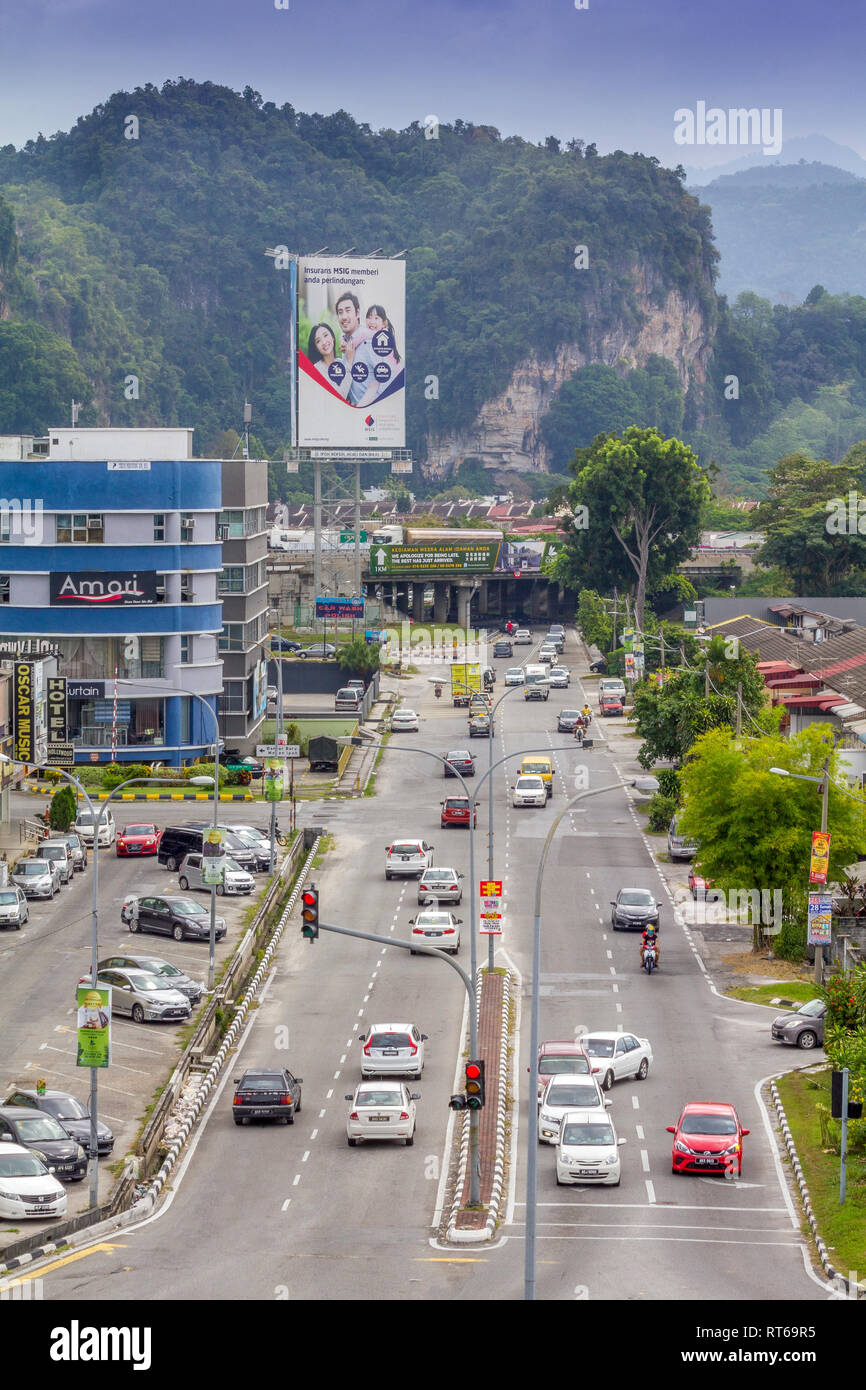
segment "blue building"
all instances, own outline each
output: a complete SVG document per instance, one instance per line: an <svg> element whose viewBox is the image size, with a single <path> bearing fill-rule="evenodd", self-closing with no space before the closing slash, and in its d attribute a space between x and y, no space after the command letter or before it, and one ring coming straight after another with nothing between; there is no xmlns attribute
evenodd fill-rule
<svg viewBox="0 0 866 1390"><path fill-rule="evenodd" d="M75 746L76 762L109 761L115 747L117 761L157 761L175 766L211 751L215 723L194 692L216 712L222 685L222 662L218 647L223 622L219 586L223 562L218 526L222 492L222 461L192 458L192 429L52 429L46 441L7 435L0 443L0 647L26 639L48 639L58 655L58 674L67 679L68 739Z"/></svg>

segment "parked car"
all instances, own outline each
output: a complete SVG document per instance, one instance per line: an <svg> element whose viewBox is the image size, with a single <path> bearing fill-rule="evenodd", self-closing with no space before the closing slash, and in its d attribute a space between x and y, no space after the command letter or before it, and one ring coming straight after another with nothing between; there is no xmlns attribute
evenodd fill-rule
<svg viewBox="0 0 866 1390"><path fill-rule="evenodd" d="M356 688L347 686L336 691L334 708L337 712L341 711L356 712L361 710L362 692Z"/></svg>
<svg viewBox="0 0 866 1390"><path fill-rule="evenodd" d="M131 894L125 899L121 912L121 918L128 926L132 933L142 930L172 935L176 940L191 939L209 939L210 927L210 909L200 902L177 894L143 897ZM215 918L215 934L217 940L224 939L227 929L225 919L217 914Z"/></svg>
<svg viewBox="0 0 866 1390"><path fill-rule="evenodd" d="M804 1004L795 1011L777 1016L771 1023L771 1038L807 1050L823 1045L826 1013L826 1005L821 999L814 999Z"/></svg>
<svg viewBox="0 0 866 1390"><path fill-rule="evenodd" d="M626 1143L625 1138L618 1138L613 1121L610 1116L600 1114L597 1110L569 1110L562 1115L556 1155L556 1180L558 1185L589 1182L598 1185L620 1186L621 1166L619 1148Z"/></svg>
<svg viewBox="0 0 866 1390"><path fill-rule="evenodd" d="M433 898L438 902L453 902L459 905L462 900L462 885L463 875L452 868L432 866L421 875L418 885L418 902L421 906Z"/></svg>
<svg viewBox="0 0 866 1390"><path fill-rule="evenodd" d="M385 1076L421 1076L424 1065L424 1045L429 1036L421 1033L414 1023L384 1023L371 1025L368 1031L357 1039L363 1048L361 1066L362 1077Z"/></svg>
<svg viewBox="0 0 866 1390"><path fill-rule="evenodd" d="M537 775L518 776L512 792L512 803L514 807L526 806L545 807L548 799L546 787L542 778Z"/></svg>
<svg viewBox="0 0 866 1390"><path fill-rule="evenodd" d="M140 970L164 980L167 985L185 995L192 1005L199 1003L205 992L205 984L201 981L195 981L176 966L161 958L147 955L116 955L98 961L98 969L125 969ZM80 982L85 983L89 981L89 974Z"/></svg>
<svg viewBox="0 0 866 1390"><path fill-rule="evenodd" d="M11 883L21 888L28 898L53 898L61 886L59 867L53 861L39 858L28 858L18 862L9 875Z"/></svg>
<svg viewBox="0 0 866 1390"><path fill-rule="evenodd" d="M511 640L507 639L500 639L495 642L492 651L493 658L504 658L513 656L513 644Z"/></svg>
<svg viewBox="0 0 866 1390"><path fill-rule="evenodd" d="M15 1222L23 1217L45 1218L66 1216L68 1195L43 1160L25 1146L7 1142L0 1149L0 1219Z"/></svg>
<svg viewBox="0 0 866 1390"><path fill-rule="evenodd" d="M621 678L615 677L606 677L599 681L598 693L600 702L603 695L608 695L619 696L624 703L627 694L625 684Z"/></svg>
<svg viewBox="0 0 866 1390"><path fill-rule="evenodd" d="M421 839L396 841L386 847L385 878L389 880L396 876L419 876L433 864L433 846Z"/></svg>
<svg viewBox="0 0 866 1390"><path fill-rule="evenodd" d="M58 840L66 844L72 858L74 872L83 872L87 865L88 861L87 849L78 834L72 831L66 832L52 832L49 838Z"/></svg>
<svg viewBox="0 0 866 1390"><path fill-rule="evenodd" d="M470 751L463 749L448 751L445 756L447 760L444 766L444 778L453 777L458 773L464 777L475 775L475 761L474 756Z"/></svg>
<svg viewBox="0 0 866 1390"><path fill-rule="evenodd" d="M5 1140L34 1151L45 1164L53 1169L61 1181L81 1181L87 1173L87 1156L79 1143L71 1138L55 1118L46 1112L13 1105L0 1106L0 1143Z"/></svg>
<svg viewBox="0 0 866 1390"><path fill-rule="evenodd" d="M242 1125L250 1119L277 1119L288 1125L294 1124L295 1115L301 1112L302 1093L301 1086L303 1079L294 1076L286 1069L274 1069L256 1068L244 1072L242 1076L234 1079L235 1090L232 1106L233 1121L237 1125Z"/></svg>
<svg viewBox="0 0 866 1390"><path fill-rule="evenodd" d="M619 696L604 694L600 700L600 712L603 717L624 717L624 705L622 700Z"/></svg>
<svg viewBox="0 0 866 1390"><path fill-rule="evenodd" d="M117 857L128 856L138 856L157 855L161 833L153 823L139 823L123 827L117 834L115 849Z"/></svg>
<svg viewBox="0 0 866 1390"><path fill-rule="evenodd" d="M189 1000L179 991L166 985L161 978L140 970L108 969L97 973L97 981L99 985L112 987L112 1015L128 1016L136 1023L148 1021L182 1022L189 1019L191 1011Z"/></svg>
<svg viewBox="0 0 866 1390"><path fill-rule="evenodd" d="M224 861L223 883L216 885L215 891L218 896L227 895L231 896L252 893L255 888L255 879L249 871L240 867L233 858L226 855ZM179 885L182 890L195 889L210 892L210 885L204 881L203 870L203 856L199 854L188 854L181 863L178 878Z"/></svg>
<svg viewBox="0 0 866 1390"><path fill-rule="evenodd" d="M159 843L157 854L158 862L164 865L169 872L175 872L186 855L191 852L201 853L203 848L203 831L198 824L178 824L165 827Z"/></svg>
<svg viewBox="0 0 866 1390"><path fill-rule="evenodd" d="M591 663L589 669L591 673L604 674L607 669L607 659L603 657Z"/></svg>
<svg viewBox="0 0 866 1390"><path fill-rule="evenodd" d="M697 871L694 867L690 867L688 879L688 883L691 894L694 899L702 898L706 899L709 890L711 885L709 880Z"/></svg>
<svg viewBox="0 0 866 1390"><path fill-rule="evenodd" d="M331 659L336 655L336 648L333 644L319 642L306 647L299 647L295 654L299 658L304 659L308 658Z"/></svg>
<svg viewBox="0 0 866 1390"><path fill-rule="evenodd" d="M252 831L248 831L237 826L232 827L232 844L227 846L234 860L250 872L268 872L270 868L270 844L269 840Z"/></svg>
<svg viewBox="0 0 866 1390"><path fill-rule="evenodd" d="M302 649L302 644L294 640L288 639L282 636L272 635L270 641L270 647L271 651L278 652L280 651L294 653Z"/></svg>
<svg viewBox="0 0 866 1390"><path fill-rule="evenodd" d="M99 847L109 847L114 843L116 836L116 827L111 807L104 807L99 814L99 822L98 843ZM92 846L94 841L94 831L95 819L93 814L88 810L80 810L72 827L85 845Z"/></svg>
<svg viewBox="0 0 866 1390"><path fill-rule="evenodd" d="M344 1098L351 1103L347 1123L347 1142L350 1147L356 1146L363 1140L402 1140L406 1147L413 1146L416 1123L416 1102L421 1096L417 1093L410 1093L405 1083L393 1081L363 1081Z"/></svg>
<svg viewBox="0 0 866 1390"><path fill-rule="evenodd" d="M719 1102L693 1102L685 1105L676 1126L667 1126L668 1132L674 1135L672 1150L672 1173L716 1171L742 1173L742 1139L751 1132L741 1126L736 1110L732 1104Z"/></svg>
<svg viewBox="0 0 866 1390"><path fill-rule="evenodd" d="M7 1106L21 1106L49 1114L59 1123L66 1133L89 1153L91 1126L90 1110L86 1104L65 1091L49 1090L39 1093L35 1089L19 1088L13 1091L3 1104ZM114 1145L114 1134L104 1122L97 1120L97 1154L101 1157L111 1153Z"/></svg>
<svg viewBox="0 0 866 1390"><path fill-rule="evenodd" d="M455 825L468 827L470 820L470 800L464 796L455 796L447 798L440 803L441 807L440 823L443 828ZM478 808L476 803L474 809L473 826L477 825Z"/></svg>
<svg viewBox="0 0 866 1390"><path fill-rule="evenodd" d="M0 889L0 927L12 927L18 931L29 919L29 910L24 892L17 884L12 884L8 887Z"/></svg>
<svg viewBox="0 0 866 1390"><path fill-rule="evenodd" d="M696 854L698 847L697 842L681 833L678 827L678 819L675 815L670 822L667 842L668 852L671 860L690 859Z"/></svg>
<svg viewBox="0 0 866 1390"><path fill-rule="evenodd" d="M455 917L451 912L437 908L426 908L410 920L410 941L419 942L425 945L436 947L454 955L458 954L460 943L460 927L462 920Z"/></svg>
<svg viewBox="0 0 866 1390"><path fill-rule="evenodd" d="M649 1040L632 1034L607 1031L597 1031L580 1036L580 1044L593 1061L593 1071L599 1078L604 1090L609 1091L615 1082L630 1077L640 1080L645 1080L654 1058Z"/></svg>
<svg viewBox="0 0 866 1390"><path fill-rule="evenodd" d="M611 900L611 923L614 930L625 929L637 929L642 931L649 925L658 927L659 921L660 904L649 890L637 888L620 889L615 900Z"/></svg>
<svg viewBox="0 0 866 1390"><path fill-rule="evenodd" d="M71 884L74 872L73 865L69 850L65 843L57 840L43 840L37 847L35 857L53 861L57 865L61 882L65 884Z"/></svg>

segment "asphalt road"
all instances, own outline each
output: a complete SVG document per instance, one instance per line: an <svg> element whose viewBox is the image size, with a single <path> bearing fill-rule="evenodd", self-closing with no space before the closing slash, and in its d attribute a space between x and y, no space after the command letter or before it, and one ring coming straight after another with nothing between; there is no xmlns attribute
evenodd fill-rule
<svg viewBox="0 0 866 1390"><path fill-rule="evenodd" d="M510 808L505 770L495 774L495 876L505 879L505 933L499 949L523 978L517 1077L521 1095L514 1133L516 1166L510 1207L495 1248L444 1248L435 1241L451 1094L462 1041L464 994L453 972L429 959L324 933L312 948L290 931L266 991L166 1207L141 1227L43 1274L46 1297L114 1300L259 1298L378 1300L510 1300L523 1296L528 991L533 892L539 852L552 815L575 793L577 768L587 768L590 787L616 779L606 746L584 752L570 744L556 755L556 793L546 810ZM619 1189L557 1188L552 1147L539 1150L538 1299L812 1300L828 1293L806 1270L804 1246L755 1094L756 1082L796 1061L769 1043L767 1011L714 995L686 933L676 925L659 872L651 860L627 793L618 789L580 804L564 820L548 864L544 898L540 1038L572 1038L583 1028L619 1028L649 1037L656 1057L647 1081L615 1085L611 1115L623 1137L623 1179ZM386 752L373 799L328 804L320 817L337 839L318 876L323 919L404 938L416 904L415 883L384 882L384 846L396 834L424 836L436 846L435 861L468 871L468 835L438 828L438 803L447 786L430 759ZM415 1021L430 1037L415 1147L346 1146L344 1095L359 1077L357 1037L367 1023ZM688 1099L732 1100L748 1128L742 1181L671 1175L667 1129ZM250 1065L282 1062L304 1078L303 1110L293 1126L233 1126L230 1077ZM638 936L610 930L609 901L623 884L651 888L662 901L662 963L651 979L638 970ZM568 741L555 733L556 711L582 693L575 684L540 704L510 696L497 715L496 753ZM465 742L465 712L435 703L424 673L406 684L407 700L424 714L420 735L398 735L393 744L446 750ZM482 788L476 849L478 876L486 876L487 797ZM486 765L486 747L476 740L480 775ZM522 648L500 670L529 654Z"/></svg>

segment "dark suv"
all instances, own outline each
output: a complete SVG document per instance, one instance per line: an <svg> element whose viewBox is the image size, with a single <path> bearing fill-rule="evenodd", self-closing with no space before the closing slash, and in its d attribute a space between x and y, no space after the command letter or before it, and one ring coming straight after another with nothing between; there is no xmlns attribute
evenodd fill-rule
<svg viewBox="0 0 866 1390"><path fill-rule="evenodd" d="M164 865L171 872L176 872L185 856L190 853L202 854L203 850L203 838L211 823L191 822L182 825L166 827L162 835L157 854L158 862ZM257 871L258 859L256 851L244 842L227 826L219 826L225 835L225 852L242 868L253 874Z"/></svg>

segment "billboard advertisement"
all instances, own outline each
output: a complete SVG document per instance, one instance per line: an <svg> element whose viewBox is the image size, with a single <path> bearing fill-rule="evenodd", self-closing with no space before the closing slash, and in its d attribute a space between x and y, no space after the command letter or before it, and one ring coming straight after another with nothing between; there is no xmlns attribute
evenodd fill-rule
<svg viewBox="0 0 866 1390"><path fill-rule="evenodd" d="M818 831L812 833L812 844L809 883L826 883L829 863L830 841L831 837L828 832Z"/></svg>
<svg viewBox="0 0 866 1390"><path fill-rule="evenodd" d="M225 832L217 827L210 827L203 837L202 862L202 880L205 885L218 886L224 884L225 874Z"/></svg>
<svg viewBox="0 0 866 1390"><path fill-rule="evenodd" d="M50 605L55 606L115 608L121 606L149 606L158 603L156 571L124 572L94 571L65 572L61 570L50 573Z"/></svg>
<svg viewBox="0 0 866 1390"><path fill-rule="evenodd" d="M111 988L103 986L94 987L88 983L77 987L77 1066L105 1068L110 1065L111 1019Z"/></svg>
<svg viewBox="0 0 866 1390"><path fill-rule="evenodd" d="M370 551L370 574L376 576L395 577L414 571L431 571L480 574L509 573L516 579L525 574L544 574L559 552L559 542L546 540L496 541L485 540L483 533L467 529L465 541L432 541L427 544L417 542L401 545L373 545Z"/></svg>
<svg viewBox="0 0 866 1390"><path fill-rule="evenodd" d="M300 258L298 265L297 442L299 447L405 448L405 265L402 261L371 258L344 259L321 256Z"/></svg>
<svg viewBox="0 0 866 1390"><path fill-rule="evenodd" d="M325 617L363 619L364 615L364 600L360 598L329 598L317 597L315 601L316 618L321 618Z"/></svg>
<svg viewBox="0 0 866 1390"><path fill-rule="evenodd" d="M832 941L832 897L810 892L808 898L808 932L807 941L809 945L830 945Z"/></svg>

